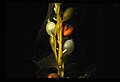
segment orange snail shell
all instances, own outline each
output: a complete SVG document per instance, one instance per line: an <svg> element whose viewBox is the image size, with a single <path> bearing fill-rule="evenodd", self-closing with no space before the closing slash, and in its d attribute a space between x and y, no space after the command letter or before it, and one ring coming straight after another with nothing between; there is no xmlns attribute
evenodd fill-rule
<svg viewBox="0 0 120 82"><path fill-rule="evenodd" d="M59 78L59 77L56 73L52 73L48 75L48 78Z"/></svg>
<svg viewBox="0 0 120 82"><path fill-rule="evenodd" d="M72 34L74 28L71 26L67 29L67 28L66 24L63 29L63 34L64 36L68 36Z"/></svg>

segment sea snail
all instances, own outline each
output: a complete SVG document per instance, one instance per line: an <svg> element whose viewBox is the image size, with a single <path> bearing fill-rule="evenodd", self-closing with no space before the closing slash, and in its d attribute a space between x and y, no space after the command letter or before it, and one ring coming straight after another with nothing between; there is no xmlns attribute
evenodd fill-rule
<svg viewBox="0 0 120 82"><path fill-rule="evenodd" d="M48 78L59 78L59 77L56 73L52 73L48 75Z"/></svg>
<svg viewBox="0 0 120 82"><path fill-rule="evenodd" d="M67 26L66 24L63 28L63 34L64 36L68 36L71 35L74 29L73 26L67 24Z"/></svg>

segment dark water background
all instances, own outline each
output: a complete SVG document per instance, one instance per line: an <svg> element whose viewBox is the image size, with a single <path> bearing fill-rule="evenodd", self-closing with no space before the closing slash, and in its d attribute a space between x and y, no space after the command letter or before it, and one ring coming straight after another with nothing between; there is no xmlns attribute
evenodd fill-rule
<svg viewBox="0 0 120 82"><path fill-rule="evenodd" d="M80 4L81 3L76 4L70 3L72 4L66 4L65 8L66 7L70 5L70 6L74 7L77 12L76 14L78 14L73 19L71 23L75 28L74 32L72 36L75 42L76 47L73 56L73 61L74 61L78 62L80 66L86 65L89 64L96 64L97 66L97 70L100 71L98 78L118 78L118 41L118 32L119 34L118 27L118 19L119 15L118 8L118 4L106 3L92 3L86 4L88 3ZM33 62L31 61L33 56L35 56L39 57L39 53L45 53L44 57L45 56L49 55L51 51L49 43L49 39L44 29L43 30L41 34L40 40L36 45L38 45L38 47L36 47L36 51L34 51L35 47L35 43L36 36L39 30L42 25L47 14L47 10L48 4L44 3L7 3L6 6L6 50L6 69L6 76L9 77L31 77L29 78L35 77L33 73L34 71L35 66Z"/></svg>

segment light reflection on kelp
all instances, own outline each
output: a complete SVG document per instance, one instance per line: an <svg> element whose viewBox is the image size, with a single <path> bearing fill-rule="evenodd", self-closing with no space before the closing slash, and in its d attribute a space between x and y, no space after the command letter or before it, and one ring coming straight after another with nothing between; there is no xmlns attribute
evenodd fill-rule
<svg viewBox="0 0 120 82"><path fill-rule="evenodd" d="M80 38L79 35L80 30L79 32L75 31L81 28L77 27L81 25L77 24L79 22L75 22L76 18L78 21L76 14L73 13L77 13L77 12L74 7L69 6L64 9L64 5L66 5L67 4L57 3L49 3L48 6L48 10L46 18L42 26L38 32L38 34L35 41L34 54L37 55L38 53L38 56L33 57L33 63L34 61L37 67L36 74L37 79L38 78L48 78L48 77L48 75L53 75L53 76L49 76L49 77L54 78L54 76L54 74L57 74L58 76L58 78L95 78L96 74L96 65L92 63L88 64L84 64L84 61L82 60L76 60L77 55L80 55L80 56L77 57L82 57L79 59L84 59L84 56L81 55L82 54L85 52L79 53L80 49L84 50L84 46L79 46L77 37L78 38ZM75 46L77 46L81 47L79 49ZM55 73L53 74L50 73ZM79 42L81 42L80 40Z"/></svg>

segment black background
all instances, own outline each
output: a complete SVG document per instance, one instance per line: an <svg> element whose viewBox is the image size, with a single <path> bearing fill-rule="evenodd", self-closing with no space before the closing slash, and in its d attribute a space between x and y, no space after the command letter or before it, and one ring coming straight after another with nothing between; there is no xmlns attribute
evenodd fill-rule
<svg viewBox="0 0 120 82"><path fill-rule="evenodd" d="M84 7L79 10L79 6L77 3L76 7L74 4L74 7L78 8L80 15L79 13L78 17L81 17L80 21L76 20L77 24L80 23L81 27L81 31L83 36L77 36L79 39L75 40L78 42L81 37L83 40L82 44L83 43L85 47L83 50L87 55L86 61L91 61L92 59L96 59L97 69L97 77L100 78L118 78L119 71L118 64L118 59L119 61L118 52L118 48L119 40L118 42L119 26L119 19L118 21L119 15L118 8L118 4L114 3L85 3L80 5L85 6L85 9ZM5 8L5 16L6 20L5 24L6 24L5 34L6 44L6 53L5 57L6 61L4 60L5 61L6 77L33 77L34 65L30 59L33 55L33 48L35 37L46 16L47 14L47 8L48 4L40 3L11 3L7 2ZM76 32L79 33L79 30ZM79 53L79 48L78 51Z"/></svg>

